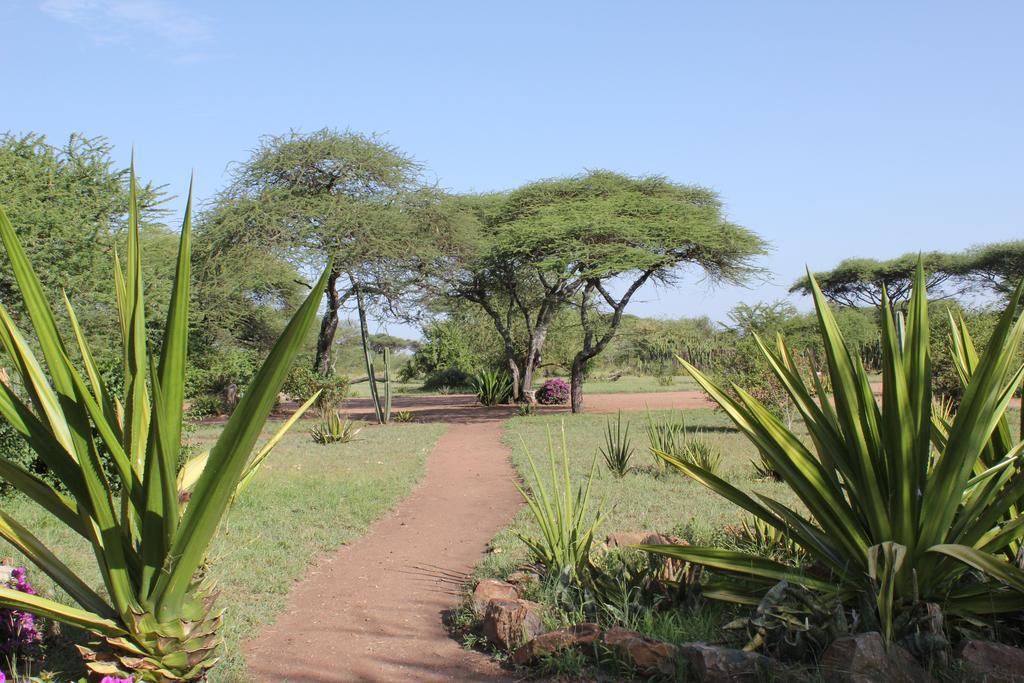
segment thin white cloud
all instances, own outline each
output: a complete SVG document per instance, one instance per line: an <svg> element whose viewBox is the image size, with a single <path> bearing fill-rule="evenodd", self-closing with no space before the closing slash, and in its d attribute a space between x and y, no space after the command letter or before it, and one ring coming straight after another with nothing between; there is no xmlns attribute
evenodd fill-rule
<svg viewBox="0 0 1024 683"><path fill-rule="evenodd" d="M53 18L80 26L98 43L145 43L155 37L176 48L188 48L207 43L212 39L212 30L207 18L181 8L165 0L44 0L39 6L41 11Z"/></svg>

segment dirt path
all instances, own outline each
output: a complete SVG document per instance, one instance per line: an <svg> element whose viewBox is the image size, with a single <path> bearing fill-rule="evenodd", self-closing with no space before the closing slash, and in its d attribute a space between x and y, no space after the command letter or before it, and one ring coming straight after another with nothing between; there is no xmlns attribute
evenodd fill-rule
<svg viewBox="0 0 1024 683"><path fill-rule="evenodd" d="M287 611L245 648L250 673L256 681L325 683L339 681L484 681L511 680L508 674L482 654L463 650L446 632L441 615L456 605L463 585L494 534L507 524L521 503L513 484L515 473L500 439L502 424L511 411L464 411L450 405L445 421L451 423L428 459L425 477L393 513L373 525L364 536L313 569L292 591Z"/></svg>

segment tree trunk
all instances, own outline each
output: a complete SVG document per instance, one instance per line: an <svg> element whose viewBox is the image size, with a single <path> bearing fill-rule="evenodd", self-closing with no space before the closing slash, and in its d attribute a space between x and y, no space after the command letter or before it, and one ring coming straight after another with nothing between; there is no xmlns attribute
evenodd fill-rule
<svg viewBox="0 0 1024 683"><path fill-rule="evenodd" d="M333 370L332 364L333 344L339 321L339 311L343 301L337 289L337 282L340 272L332 271L328 279L325 292L328 297L317 340L315 358L313 367L314 371L324 376L331 374Z"/></svg>
<svg viewBox="0 0 1024 683"><path fill-rule="evenodd" d="M573 413L581 413L583 410L583 381L585 368L588 361L587 359L581 359L578 354L574 359L571 368L570 378L571 392L571 409Z"/></svg>
<svg viewBox="0 0 1024 683"><path fill-rule="evenodd" d="M520 382L520 369L514 357L510 357L505 360L507 360L511 381L510 380L512 393L511 398L512 402L515 403L519 401L521 395Z"/></svg>
<svg viewBox="0 0 1024 683"><path fill-rule="evenodd" d="M528 351L525 359L520 391L519 394L522 400L531 403L536 402L533 386L534 372L540 365L542 349L546 338L547 327L535 329L528 346Z"/></svg>

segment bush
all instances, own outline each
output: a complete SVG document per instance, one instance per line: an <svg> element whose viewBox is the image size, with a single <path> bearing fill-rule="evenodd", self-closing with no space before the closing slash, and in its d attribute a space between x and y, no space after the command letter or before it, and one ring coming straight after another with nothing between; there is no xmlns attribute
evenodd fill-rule
<svg viewBox="0 0 1024 683"><path fill-rule="evenodd" d="M207 417L221 415L225 413L224 399L220 396L207 394L203 394L192 397L189 401L188 416L192 419L201 419Z"/></svg>
<svg viewBox="0 0 1024 683"><path fill-rule="evenodd" d="M454 389L461 389L468 388L471 383L471 376L466 372L460 369L454 368L448 368L433 373L428 376L423 385L423 389L427 391L437 391L446 386L450 390Z"/></svg>
<svg viewBox="0 0 1024 683"><path fill-rule="evenodd" d="M301 402L305 401L321 388L323 376L305 365L300 366L293 366L289 372L282 387L282 392L292 399Z"/></svg>
<svg viewBox="0 0 1024 683"><path fill-rule="evenodd" d="M537 391L535 395L538 402L544 405L561 405L568 402L570 395L570 385L561 378L553 378L545 382Z"/></svg>
<svg viewBox="0 0 1024 683"><path fill-rule="evenodd" d="M6 667L17 658L36 654L42 639L33 614L29 612L4 607L0 607L0 660L4 661ZM37 593L28 581L25 567L6 567L0 577L0 587L32 595Z"/></svg>
<svg viewBox="0 0 1024 683"><path fill-rule="evenodd" d="M320 411L337 409L348 395L349 389L349 382L348 378L342 375L336 374L321 378L320 387L321 393L315 404Z"/></svg>
<svg viewBox="0 0 1024 683"><path fill-rule="evenodd" d="M315 404L320 411L332 410L340 406L349 393L349 379L343 375L333 374L325 377L307 366L292 367L281 390L292 399L303 403L319 390L321 393Z"/></svg>
<svg viewBox="0 0 1024 683"><path fill-rule="evenodd" d="M38 475L45 475L48 471L47 467L36 455L22 435L5 419L0 418L0 451L6 459ZM0 493L5 493L12 487L5 481L0 481Z"/></svg>
<svg viewBox="0 0 1024 683"><path fill-rule="evenodd" d="M204 394L212 394L223 395L230 384L236 384L240 391L253 377L261 362L255 351L246 349L233 349L204 356L186 370L186 398Z"/></svg>

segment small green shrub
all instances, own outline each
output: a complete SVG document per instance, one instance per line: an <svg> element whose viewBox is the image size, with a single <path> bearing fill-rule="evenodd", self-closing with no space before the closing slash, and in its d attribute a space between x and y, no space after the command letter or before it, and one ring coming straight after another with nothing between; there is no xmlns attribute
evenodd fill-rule
<svg viewBox="0 0 1024 683"><path fill-rule="evenodd" d="M318 410L323 411L327 411L337 409L343 403L349 392L349 381L347 377L335 374L321 379L320 390L321 392L315 404Z"/></svg>
<svg viewBox="0 0 1024 683"><path fill-rule="evenodd" d="M335 374L325 376L318 373L307 366L293 367L286 379L282 391L292 399L303 403L319 390L320 394L314 405L322 412L327 412L338 408L349 394L349 381L346 376Z"/></svg>
<svg viewBox="0 0 1024 683"><path fill-rule="evenodd" d="M628 421L623 429L622 414L620 410L613 425L611 418L606 421L605 440L605 445L600 451L607 467L615 476L622 477L632 469L630 462L634 451L629 435L629 425Z"/></svg>
<svg viewBox="0 0 1024 683"><path fill-rule="evenodd" d="M201 419L207 417L219 416L225 413L225 403L223 397L217 395L205 394L201 394L190 398L189 403L188 415L192 419Z"/></svg>
<svg viewBox="0 0 1024 683"><path fill-rule="evenodd" d="M512 389L511 381L506 373L488 370L484 370L478 373L472 380L472 386L476 394L477 399L483 406L492 406L507 402L511 399Z"/></svg>
<svg viewBox="0 0 1024 683"><path fill-rule="evenodd" d="M517 412L518 416L523 417L530 417L536 415L536 406L531 403L520 403L517 408Z"/></svg>
<svg viewBox="0 0 1024 683"><path fill-rule="evenodd" d="M35 453L21 434L5 419L0 416L0 451L6 459L45 479L53 486L60 480L50 474L50 469ZM8 493L13 488L6 480L0 480L0 495Z"/></svg>
<svg viewBox="0 0 1024 683"><path fill-rule="evenodd" d="M400 410L395 412L392 416L392 420L396 422L403 423L408 423L413 422L414 418L413 413L407 410Z"/></svg>
<svg viewBox="0 0 1024 683"><path fill-rule="evenodd" d="M312 439L315 443L323 445L335 443L347 443L352 441L362 429L361 423L344 417L338 412L332 412L326 419L315 426L311 432Z"/></svg>
<svg viewBox="0 0 1024 683"><path fill-rule="evenodd" d="M234 383L240 390L250 382L259 368L261 360L254 351L246 349L229 349L206 355L190 365L186 372L186 396L213 395L224 396L229 386Z"/></svg>
<svg viewBox="0 0 1024 683"><path fill-rule="evenodd" d="M453 388L468 388L471 384L471 376L466 372L460 369L454 368L449 368L429 374L422 387L426 391L439 391L443 388L449 388L447 393L451 393Z"/></svg>

